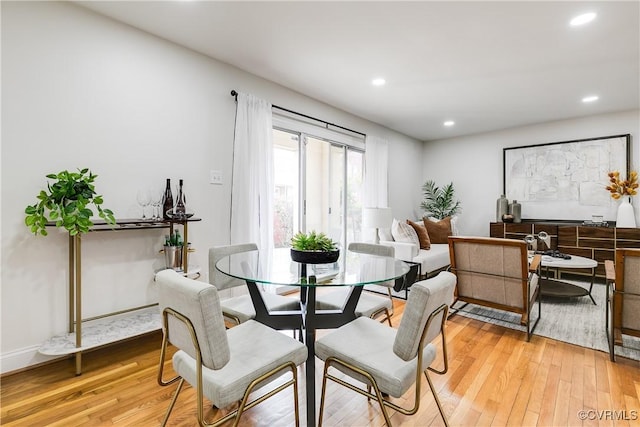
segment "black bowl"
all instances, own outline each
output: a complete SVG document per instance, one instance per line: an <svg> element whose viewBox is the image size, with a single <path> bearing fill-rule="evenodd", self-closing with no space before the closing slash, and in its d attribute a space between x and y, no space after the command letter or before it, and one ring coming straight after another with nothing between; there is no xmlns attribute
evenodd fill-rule
<svg viewBox="0 0 640 427"><path fill-rule="evenodd" d="M309 264L326 264L336 262L338 259L340 254L339 250L331 251L302 251L291 248L291 259L296 262L300 263Z"/></svg>

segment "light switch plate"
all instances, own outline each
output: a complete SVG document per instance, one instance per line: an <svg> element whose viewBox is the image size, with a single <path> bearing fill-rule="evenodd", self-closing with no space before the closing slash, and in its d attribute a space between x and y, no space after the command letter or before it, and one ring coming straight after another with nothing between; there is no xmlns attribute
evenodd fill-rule
<svg viewBox="0 0 640 427"><path fill-rule="evenodd" d="M222 171L218 170L210 170L210 183L213 184L218 185L222 185L223 183L223 175Z"/></svg>

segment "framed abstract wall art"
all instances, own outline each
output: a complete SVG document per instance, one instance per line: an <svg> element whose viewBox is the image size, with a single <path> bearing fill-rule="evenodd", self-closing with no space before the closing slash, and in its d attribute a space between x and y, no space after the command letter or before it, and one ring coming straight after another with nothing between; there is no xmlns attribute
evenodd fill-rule
<svg viewBox="0 0 640 427"><path fill-rule="evenodd" d="M588 220L594 215L602 215L605 221L615 220L618 202L612 199L605 188L608 184L608 172L618 170L622 177L626 177L630 169L630 134L617 135L506 148L503 149L503 179L504 193L510 201L516 200L522 205L522 218L529 219L564 220Z"/></svg>

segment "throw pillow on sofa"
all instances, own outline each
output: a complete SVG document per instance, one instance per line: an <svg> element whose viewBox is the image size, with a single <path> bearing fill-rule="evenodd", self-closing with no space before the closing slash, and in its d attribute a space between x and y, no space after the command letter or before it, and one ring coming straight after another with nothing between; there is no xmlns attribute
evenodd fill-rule
<svg viewBox="0 0 640 427"><path fill-rule="evenodd" d="M447 217L443 219L438 221L434 221L427 218L423 218L423 223L428 233L429 238L432 244L448 244L448 236L452 235L451 218Z"/></svg>
<svg viewBox="0 0 640 427"><path fill-rule="evenodd" d="M409 243L413 243L419 246L419 239L414 229L410 225L398 221L394 218L392 225L391 231L394 241L399 242Z"/></svg>
<svg viewBox="0 0 640 427"><path fill-rule="evenodd" d="M426 228L423 224L417 223L407 219L406 221L415 231L418 237L420 249L430 250L431 244L430 237Z"/></svg>
<svg viewBox="0 0 640 427"><path fill-rule="evenodd" d="M391 232L391 228L380 228L378 231L378 236L381 242L382 241L393 241L394 239Z"/></svg>

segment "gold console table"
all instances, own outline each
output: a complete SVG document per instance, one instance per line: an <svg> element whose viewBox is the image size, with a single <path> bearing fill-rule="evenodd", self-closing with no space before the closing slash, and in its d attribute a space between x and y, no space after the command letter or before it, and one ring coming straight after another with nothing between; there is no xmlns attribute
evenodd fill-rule
<svg viewBox="0 0 640 427"><path fill-rule="evenodd" d="M68 333L52 337L40 347L39 352L46 355L62 355L75 354L75 365L76 375L80 375L82 371L82 352L87 350L153 331L161 328L160 315L154 307L157 303L131 308L86 319L82 319L82 234L69 235L68 251L69 255L69 316ZM122 219L116 220L116 225L110 225L102 220L96 220L89 232L108 231L126 231L169 228L172 234L175 224L183 225L184 242L183 249L183 274L187 275L194 272L189 272L187 252L188 248L188 223L202 220L194 217L182 220L158 220ZM91 322L98 323L87 327L83 338L83 322ZM55 222L49 222L46 226L55 227ZM114 318L108 322L109 317ZM104 323L94 322L99 320Z"/></svg>

